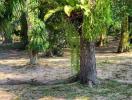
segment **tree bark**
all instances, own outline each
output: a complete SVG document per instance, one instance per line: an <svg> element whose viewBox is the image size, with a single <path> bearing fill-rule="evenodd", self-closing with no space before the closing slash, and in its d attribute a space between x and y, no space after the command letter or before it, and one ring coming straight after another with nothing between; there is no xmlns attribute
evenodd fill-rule
<svg viewBox="0 0 132 100"><path fill-rule="evenodd" d="M129 39L128 26L128 16L127 15L123 18L122 23L121 36L119 45L118 49L118 53L126 52L129 51Z"/></svg>
<svg viewBox="0 0 132 100"><path fill-rule="evenodd" d="M26 13L24 12L22 12L21 18L20 23L21 21L21 32L20 36L21 34L22 47L21 49L25 49L28 43L28 24L26 16Z"/></svg>
<svg viewBox="0 0 132 100"><path fill-rule="evenodd" d="M36 65L38 62L38 52L34 51L30 51L30 64L32 65Z"/></svg>
<svg viewBox="0 0 132 100"><path fill-rule="evenodd" d="M129 29L130 34L129 35L129 41L131 45L132 43L132 16L128 16Z"/></svg>
<svg viewBox="0 0 132 100"><path fill-rule="evenodd" d="M95 43L93 42L89 42L86 40L81 36L80 39L80 81L82 84L86 84L91 85L96 84L97 73L96 72L96 65L95 50Z"/></svg>

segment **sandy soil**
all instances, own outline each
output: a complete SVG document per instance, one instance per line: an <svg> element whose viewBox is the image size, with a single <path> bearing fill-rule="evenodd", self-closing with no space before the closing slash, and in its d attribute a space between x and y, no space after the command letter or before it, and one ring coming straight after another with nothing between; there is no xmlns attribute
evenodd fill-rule
<svg viewBox="0 0 132 100"><path fill-rule="evenodd" d="M65 53L67 54L63 57L46 58L42 58L42 56L39 61L39 65L33 66L28 65L29 60L27 55L25 52L13 50L8 50L4 51L1 51L0 54L0 84L13 84L13 81L17 81L18 82L17 84L27 83L30 81L37 81L42 83L46 83L55 80L65 79L73 75L74 74L71 69L70 64L70 58L69 53ZM97 55L96 53L97 63L97 73L99 78L108 79L116 79L121 80L128 81L132 82L132 53L116 54L117 53L108 52L100 53L98 49Z"/></svg>
<svg viewBox="0 0 132 100"><path fill-rule="evenodd" d="M0 96L0 100L15 100L16 95L7 92L10 90L16 91L15 90L19 89L21 92L25 86L26 89L25 85L17 85L8 86L9 83L10 85L10 81L13 85L13 81L16 81L20 84L33 81L38 81L44 83L46 83L54 80L65 79L73 75L74 74L71 69L70 64L70 54L67 52L66 52L64 57L60 57L46 58L40 57L39 63L40 64L36 66L32 66L28 65L29 59L26 52L14 50L1 50L0 53ZM104 79L114 79L119 80L124 82L132 83L132 52L120 54L114 53L116 50L116 48L114 46L110 45L109 47L105 48L97 48L96 59L97 57L97 69L98 77ZM39 97L39 91L37 91L38 95ZM43 100L47 100L49 99L45 99Z"/></svg>
<svg viewBox="0 0 132 100"><path fill-rule="evenodd" d="M60 79L64 79L70 77L72 74L70 68L70 58L66 57L58 58L60 57L50 58L41 58L39 61L39 65L32 66L28 65L28 61L29 61L28 57L25 52L15 51L10 50L8 51L1 51L0 54L0 84L7 84L14 80L19 81L21 83L28 82L30 80L35 80L40 82L45 83L49 81Z"/></svg>

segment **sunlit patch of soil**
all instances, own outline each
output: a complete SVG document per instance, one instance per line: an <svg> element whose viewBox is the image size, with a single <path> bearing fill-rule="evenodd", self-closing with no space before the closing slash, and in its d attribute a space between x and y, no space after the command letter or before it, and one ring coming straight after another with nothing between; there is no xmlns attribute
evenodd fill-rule
<svg viewBox="0 0 132 100"><path fill-rule="evenodd" d="M1 91L0 89L0 100L17 100L19 98L17 96L12 93L4 91Z"/></svg>
<svg viewBox="0 0 132 100"><path fill-rule="evenodd" d="M102 54L98 53L96 56L97 60L97 67L98 75L100 78L109 79L115 79L119 80L130 81L132 82L132 52L127 52L129 53L124 53L120 54L112 53L104 54L106 53Z"/></svg>
<svg viewBox="0 0 132 100"><path fill-rule="evenodd" d="M5 53L2 55L0 58L0 83L5 84L3 83L8 83L9 80L14 80L19 81L19 80L23 82L28 82L30 80L35 80L43 83L47 83L49 81L63 79L65 79L71 76L72 74L70 64L70 58L65 57L61 57L45 58L40 58L39 60L39 64L34 66L29 65L28 62L29 62L28 55L26 53L18 51L11 51L11 55L9 52ZM18 54L23 54L22 56Z"/></svg>

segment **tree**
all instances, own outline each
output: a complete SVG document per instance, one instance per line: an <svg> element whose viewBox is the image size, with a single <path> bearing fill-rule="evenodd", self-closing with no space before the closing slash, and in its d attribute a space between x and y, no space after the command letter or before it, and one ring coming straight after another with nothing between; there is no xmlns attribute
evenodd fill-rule
<svg viewBox="0 0 132 100"><path fill-rule="evenodd" d="M118 49L118 53L120 53L124 52L129 51L129 47L130 49L129 44L129 38L128 25L128 16L124 16L126 17L123 17L121 25L121 36L119 45Z"/></svg>
<svg viewBox="0 0 132 100"><path fill-rule="evenodd" d="M49 47L46 51L45 53L44 51L44 56L63 56L63 47L65 46L66 42L65 36L61 23L63 19L64 12L59 11L60 9L59 6L62 4L58 2L58 3L55 1L50 0L46 1L44 0L40 0L39 11L40 12L39 17L42 21L45 21L46 28L48 32L48 37ZM53 11L54 15L54 16L49 17L51 18L45 18L51 15L50 14L51 12L52 14L52 11ZM56 11L58 11L58 12L59 13L54 13L54 11L52 10L50 12L49 10L49 9L54 9ZM49 11L49 14L47 12ZM60 8L62 9L64 8Z"/></svg>
<svg viewBox="0 0 132 100"><path fill-rule="evenodd" d="M1 31L3 31L4 35L4 39L6 39L2 42L5 43L12 43L12 38L11 34L12 30L10 27L12 26L11 22L12 18L11 19L12 13L13 8L11 4L12 4L12 0L8 1L3 0L1 1L0 2L0 21Z"/></svg>
<svg viewBox="0 0 132 100"><path fill-rule="evenodd" d="M121 29L120 42L118 47L118 51L116 51L120 53L124 52L129 51L129 47L130 49L129 44L129 30L128 26L129 26L128 20L128 16L132 15L131 14L132 9L131 6L131 0L114 0L113 3L114 13L113 11L114 15L114 18L121 22Z"/></svg>
<svg viewBox="0 0 132 100"><path fill-rule="evenodd" d="M26 47L28 44L28 25L26 12L23 11L20 18L21 28L20 34L22 43L22 45L21 49L26 49Z"/></svg>
<svg viewBox="0 0 132 100"><path fill-rule="evenodd" d="M105 26L102 30L101 35L100 33L99 39L96 44L97 44L98 47L102 47L106 45L107 39L107 28Z"/></svg>
<svg viewBox="0 0 132 100"><path fill-rule="evenodd" d="M85 9L83 20L82 33L80 36L80 80L82 83L89 84L96 84L97 73L96 72L96 67L95 50L95 43L97 36L101 33L97 33L102 31L101 30L100 28L102 28L110 22L110 1L106 0L102 1L100 0L92 1L94 0L89 0L88 2L85 0L81 3L87 8L83 8Z"/></svg>
<svg viewBox="0 0 132 100"><path fill-rule="evenodd" d="M48 44L47 37L48 37L47 32L45 27L45 23L38 18L39 14L38 9L39 11L38 7L39 3L38 0L29 0L31 1L27 1L28 9L27 8L28 18L28 23L29 27L28 25L29 29L28 27L29 36L28 34L29 38L29 42L28 47L30 55L30 64L36 64L37 62L37 58L39 51L43 51L47 49L48 48Z"/></svg>
<svg viewBox="0 0 132 100"><path fill-rule="evenodd" d="M35 19L34 25L32 27L29 34L30 34L29 39L29 45L28 45L30 56L30 64L37 64L37 60L38 52L44 50L46 50L48 47L47 37L47 33L45 28L45 24L41 21L39 19Z"/></svg>
<svg viewBox="0 0 132 100"><path fill-rule="evenodd" d="M47 33L45 27L45 23L43 21L39 20L38 15L38 0L9 0L7 1L2 3L0 2L1 5L4 5L6 9L5 11L0 17L1 20L5 20L4 21L0 21L0 25L1 24L3 25L2 30L5 29L5 30L9 29L13 29L12 26L13 26L12 24L10 25L9 23L12 23L16 21L16 20L20 21L21 25L21 34L20 32L21 39L25 47L27 45L28 48L30 53L30 63L32 64L36 64L37 62L37 56L39 51L44 50L48 47L47 38ZM3 11L0 11L0 15L2 12ZM1 6L0 6L1 8L3 7ZM1 17L1 16L5 16L3 17ZM10 30L9 32L11 32ZM11 36L10 34L9 36ZM9 27L6 27L7 26Z"/></svg>
<svg viewBox="0 0 132 100"><path fill-rule="evenodd" d="M105 1L100 0L96 0L96 2L92 0L80 0L82 1L75 0L69 1L71 0L63 0L62 3L59 8L64 7L64 8L64 12L69 16L69 20L72 21L69 23L69 27L68 27L68 24L66 24L65 30L70 32L68 36L73 36L71 37L70 37L74 42L73 41L72 43L76 44L71 46L76 47L77 47L77 44L79 41L80 45L78 46L79 51L77 55L80 55L80 57L78 60L80 67L78 74L79 74L79 79L81 83L86 84L96 84L97 75L96 71L96 67L95 50L95 43L96 39L99 35L101 32L101 28L108 24L110 21L110 4L109 0L103 0ZM52 10L52 11L49 15L49 11L48 14L49 16L53 15L52 12L57 12L59 11ZM78 15L80 14L82 15L81 18L75 17L74 15L80 16ZM76 29L76 31L72 32L68 30L72 30ZM70 26L71 27L73 26L76 28L69 28ZM76 38L78 42L76 42L73 40L75 39L76 41ZM59 0L55 0L57 1L61 4ZM76 23L76 24L73 22L78 22L79 24ZM63 9L58 10L61 11L63 10ZM68 22L67 20L65 23ZM64 19L66 19L65 17ZM74 16L71 16L72 15ZM71 25L72 24L74 25Z"/></svg>

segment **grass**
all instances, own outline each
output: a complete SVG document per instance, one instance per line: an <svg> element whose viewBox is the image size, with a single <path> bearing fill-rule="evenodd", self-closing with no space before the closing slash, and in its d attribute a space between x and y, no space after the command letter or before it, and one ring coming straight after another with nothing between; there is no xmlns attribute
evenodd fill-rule
<svg viewBox="0 0 132 100"><path fill-rule="evenodd" d="M64 84L48 86L31 86L31 85L26 88L28 90L21 95L20 96L21 99L20 100L60 100L58 99L63 98L65 100L122 100L131 100L130 98L132 95L132 85L122 84L118 83L114 81L110 81L109 80L105 81L100 85L93 87L95 88L90 88L86 85L82 85L79 83L78 82L70 84ZM25 99L25 97L29 97L27 98ZM31 96L26 96L29 95ZM42 98L44 99L39 99ZM57 99L54 99L55 98ZM100 98L102 99L99 99Z"/></svg>

